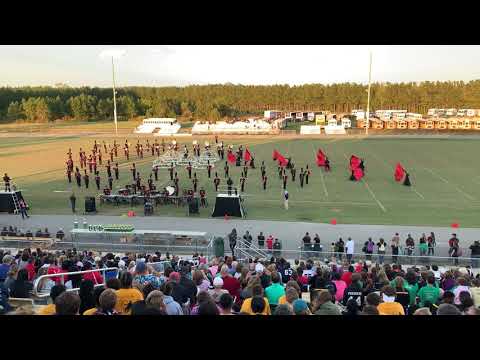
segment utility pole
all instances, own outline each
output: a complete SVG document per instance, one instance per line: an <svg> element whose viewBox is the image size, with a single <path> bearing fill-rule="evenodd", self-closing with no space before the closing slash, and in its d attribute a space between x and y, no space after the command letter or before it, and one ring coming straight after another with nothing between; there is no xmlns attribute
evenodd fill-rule
<svg viewBox="0 0 480 360"><path fill-rule="evenodd" d="M369 78L368 89L367 104L366 123L366 135L368 135L369 121L370 100L371 81L371 73L372 57L372 53L370 50L369 59Z"/></svg>
<svg viewBox="0 0 480 360"><path fill-rule="evenodd" d="M112 67L113 85L113 92L114 110L114 114L115 132L116 136L118 136L117 114L116 99L115 80L114 62L114 58L112 55Z"/></svg>

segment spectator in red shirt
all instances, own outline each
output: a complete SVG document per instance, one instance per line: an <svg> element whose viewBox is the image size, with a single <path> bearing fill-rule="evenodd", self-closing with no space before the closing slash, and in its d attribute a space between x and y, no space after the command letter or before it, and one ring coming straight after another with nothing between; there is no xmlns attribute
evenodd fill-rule
<svg viewBox="0 0 480 360"><path fill-rule="evenodd" d="M31 258L28 261L28 263L25 268L27 270L28 274L28 281L32 281L35 279L36 273L35 269L34 260L35 259Z"/></svg>
<svg viewBox="0 0 480 360"><path fill-rule="evenodd" d="M94 272L92 272L83 274L83 280L88 280L92 281L95 285L103 283L103 278L100 273L101 272L96 271ZM83 271L92 270L92 265L89 261L85 262L83 269L81 270Z"/></svg>
<svg viewBox="0 0 480 360"><path fill-rule="evenodd" d="M350 265L347 272L344 272L342 276L341 275L341 280L343 280L347 285L347 287L351 285L352 281L351 278L354 271L354 270L353 266Z"/></svg>
<svg viewBox="0 0 480 360"><path fill-rule="evenodd" d="M269 235L269 236L266 241L267 247L268 250L272 250L273 248L273 242L274 240L272 235Z"/></svg>
<svg viewBox="0 0 480 360"><path fill-rule="evenodd" d="M240 302L240 282L232 276L229 272L228 265L224 264L221 269L220 273L224 283L223 285L223 289L226 289L235 300L235 302L239 304Z"/></svg>

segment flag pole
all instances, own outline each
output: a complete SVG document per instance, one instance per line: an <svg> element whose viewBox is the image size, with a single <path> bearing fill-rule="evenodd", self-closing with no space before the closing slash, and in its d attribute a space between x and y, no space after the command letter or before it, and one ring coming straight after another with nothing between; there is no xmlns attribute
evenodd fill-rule
<svg viewBox="0 0 480 360"><path fill-rule="evenodd" d="M370 50L369 57L369 76L368 89L367 104L366 123L366 135L368 135L369 121L370 100L371 82L371 71L372 57L372 53Z"/></svg>
<svg viewBox="0 0 480 360"><path fill-rule="evenodd" d="M113 92L114 110L114 115L115 131L117 137L118 135L117 114L116 99L115 81L114 62L114 58L112 55L112 68L113 86Z"/></svg>

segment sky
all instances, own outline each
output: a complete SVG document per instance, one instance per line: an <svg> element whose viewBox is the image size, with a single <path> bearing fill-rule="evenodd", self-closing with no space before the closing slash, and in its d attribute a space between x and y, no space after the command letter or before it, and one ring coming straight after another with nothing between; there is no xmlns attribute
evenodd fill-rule
<svg viewBox="0 0 480 360"><path fill-rule="evenodd" d="M307 83L318 83L327 84L345 82L368 83L368 73L369 51L372 51L372 82L392 82L461 80L466 81L480 79L480 46L433 46L425 45L379 46L357 45L353 46L293 45L145 45L138 46L126 45L105 46L93 45L28 45L14 46L0 45L0 86L26 86L53 85L61 83L71 86L111 87L112 79L111 58L100 57L105 51L120 50L125 54L115 59L115 67L117 86L183 86L195 84L210 84L227 83L251 85L276 84L300 85Z"/></svg>

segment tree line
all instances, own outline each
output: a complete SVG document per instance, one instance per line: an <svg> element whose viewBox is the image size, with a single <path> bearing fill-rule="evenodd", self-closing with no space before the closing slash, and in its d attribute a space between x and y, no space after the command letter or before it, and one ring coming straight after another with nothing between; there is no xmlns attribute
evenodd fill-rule
<svg viewBox="0 0 480 360"><path fill-rule="evenodd" d="M328 85L316 84L307 84L299 86L279 85L260 86L227 84L219 85L195 85L183 87L126 87L117 90L117 113L120 119L130 119L138 116L157 117L176 117L183 121L204 120L216 121L221 119L247 115L260 114L265 110L309 110L313 111L326 110L340 113L366 107L366 85L350 83ZM33 122L46 122L58 119L89 120L98 120L111 119L113 115L113 92L110 88L70 87L2 87L0 91L0 121L13 121L22 119ZM411 112L427 113L428 108L480 108L480 80L467 82L459 81L407 83L372 83L371 96L371 109L405 109Z"/></svg>

